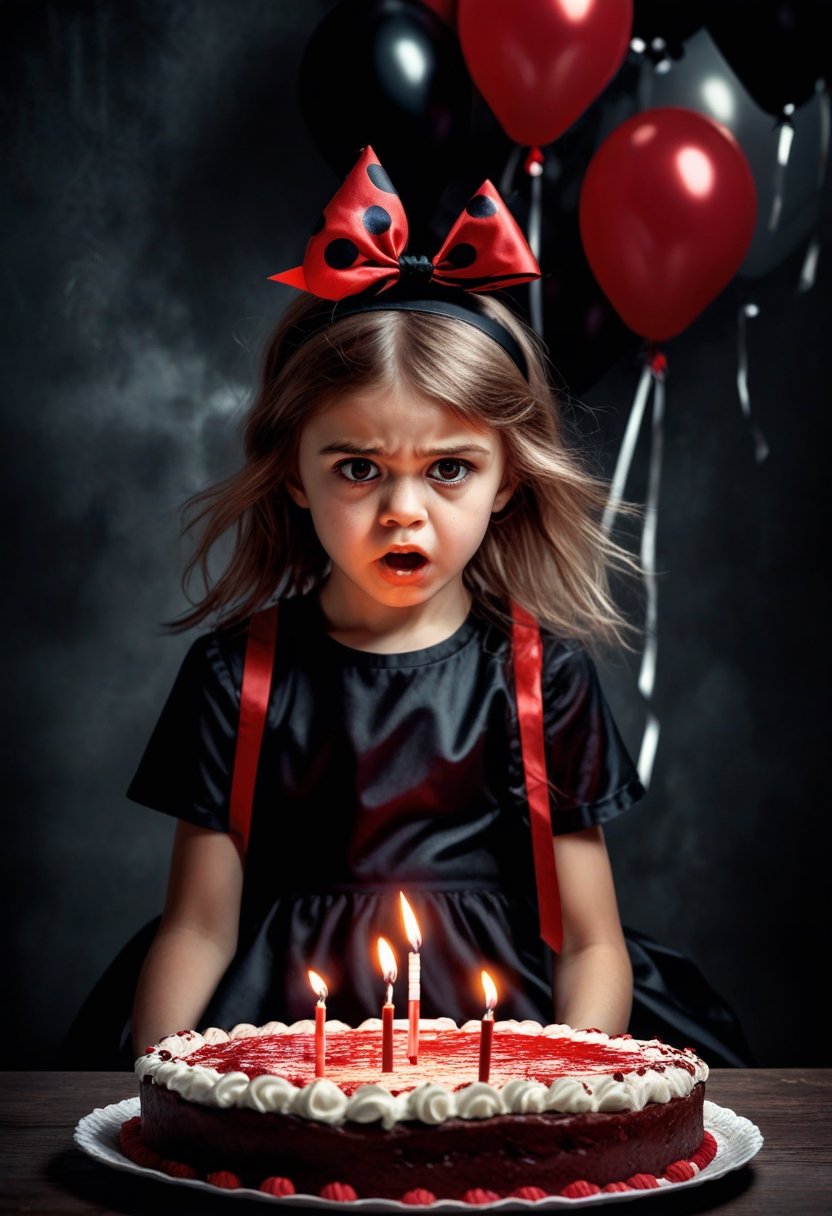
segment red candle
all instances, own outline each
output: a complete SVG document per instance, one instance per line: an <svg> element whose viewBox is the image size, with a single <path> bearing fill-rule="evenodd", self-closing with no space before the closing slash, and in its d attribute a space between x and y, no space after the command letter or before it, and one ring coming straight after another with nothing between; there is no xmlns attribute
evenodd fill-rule
<svg viewBox="0 0 832 1216"><path fill-rule="evenodd" d="M389 1072L393 1070L393 1031L394 1007L392 998L393 990L393 984L397 977L397 965L394 953L388 942L383 937L379 937L378 942L379 960L386 988L386 998L382 1008L382 1072Z"/></svg>
<svg viewBox="0 0 832 1216"><path fill-rule="evenodd" d="M480 1082L488 1082L489 1078L494 1025L494 1009L497 999L497 992L493 981L487 972L483 970L481 976L486 1002L486 1009L481 1022L479 1062L479 1071L478 1078Z"/></svg>
<svg viewBox="0 0 832 1216"><path fill-rule="evenodd" d="M326 999L328 992L327 985L316 972L309 970L308 975L312 987L318 998L315 1009L315 1077L321 1077L325 1075L325 1043Z"/></svg>
<svg viewBox="0 0 832 1216"><path fill-rule="evenodd" d="M406 934L412 948L408 955L408 1029L407 1054L411 1065L418 1062L420 1002L420 958L421 936L418 923L403 893L399 893Z"/></svg>
<svg viewBox="0 0 832 1216"><path fill-rule="evenodd" d="M386 1002L382 1007L382 1072L393 1072L393 1031L394 1007L392 1003Z"/></svg>

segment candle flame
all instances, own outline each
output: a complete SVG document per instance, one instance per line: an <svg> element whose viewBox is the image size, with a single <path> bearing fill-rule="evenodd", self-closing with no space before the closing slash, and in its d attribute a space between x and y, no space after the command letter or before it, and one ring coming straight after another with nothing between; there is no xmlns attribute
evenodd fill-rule
<svg viewBox="0 0 832 1216"><path fill-rule="evenodd" d="M320 1001L325 1001L328 994L328 989L324 980L314 971L310 969L308 972L308 977L313 990Z"/></svg>
<svg viewBox="0 0 832 1216"><path fill-rule="evenodd" d="M385 983L390 984L394 983L397 977L397 964L395 956L391 947L385 938L379 936L378 941L378 952L380 965Z"/></svg>
<svg viewBox="0 0 832 1216"><path fill-rule="evenodd" d="M407 900L402 892L400 892L400 900L406 935L414 951L418 952L421 946L422 942L419 926L414 914Z"/></svg>
<svg viewBox="0 0 832 1216"><path fill-rule="evenodd" d="M481 973L481 979L485 996L487 1010L493 1010L497 1002L497 990L493 980L484 969Z"/></svg>

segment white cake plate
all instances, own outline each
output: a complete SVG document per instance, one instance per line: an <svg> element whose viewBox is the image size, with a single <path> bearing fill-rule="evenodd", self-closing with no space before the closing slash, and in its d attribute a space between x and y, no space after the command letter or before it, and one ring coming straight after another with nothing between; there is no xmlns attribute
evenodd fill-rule
<svg viewBox="0 0 832 1216"><path fill-rule="evenodd" d="M529 1209L539 1212L562 1208L573 1209L607 1203L628 1202L700 1185L719 1178L746 1165L759 1151L763 1143L762 1133L755 1124L731 1110L706 1100L704 1104L704 1126L715 1137L718 1148L714 1160L690 1180L672 1183L662 1178L653 1189L603 1193L575 1199L555 1195L534 1201L507 1198L481 1205L448 1199L417 1207L396 1200L365 1198L346 1203L303 1194L275 1196L246 1187L228 1190L197 1180L175 1178L155 1169L139 1166L124 1156L119 1147L118 1134L123 1121L140 1114L139 1098L135 1097L92 1111L78 1122L73 1139L81 1150L105 1165L172 1185L210 1192L215 1196L322 1210L347 1209L361 1213L424 1212L432 1214Z"/></svg>

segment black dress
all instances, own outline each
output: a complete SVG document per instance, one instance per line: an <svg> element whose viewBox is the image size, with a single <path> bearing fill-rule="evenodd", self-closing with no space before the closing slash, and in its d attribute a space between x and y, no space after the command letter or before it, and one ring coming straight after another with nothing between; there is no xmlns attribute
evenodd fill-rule
<svg viewBox="0 0 832 1216"><path fill-rule="evenodd" d="M407 947L397 893L404 890L422 927L421 1014L464 1020L482 1015L481 967L493 972L500 992L498 1016L552 1021L551 957L539 934L532 847L516 713L508 633L472 613L451 637L429 648L397 655L352 650L329 637L316 597L306 595L281 605L272 689L260 760L245 873L239 949L204 1015L203 1023L224 1026L310 1017L314 1002L306 969L316 969L329 982L328 1016L354 1024L379 1012L384 990L375 947L379 934L391 941L405 978ZM209 829L226 830L246 635L242 626L207 634L193 643L128 792L138 802ZM601 824L630 806L643 791L602 693L593 663L579 646L544 633L542 681L553 834ZM406 984L399 984L400 1014L405 1012Z"/></svg>

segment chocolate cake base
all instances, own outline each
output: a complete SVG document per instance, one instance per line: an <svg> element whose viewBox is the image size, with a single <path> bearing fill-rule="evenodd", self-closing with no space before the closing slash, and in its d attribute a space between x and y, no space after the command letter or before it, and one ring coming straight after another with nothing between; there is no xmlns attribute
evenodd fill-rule
<svg viewBox="0 0 832 1216"><path fill-rule="evenodd" d="M462 1198L471 1188L485 1188L505 1196L523 1186L535 1186L554 1195L576 1179L602 1185L641 1173L659 1175L674 1162L694 1156L703 1141L704 1084L698 1082L689 1095L631 1111L567 1114L552 1113L499 1115L479 1120L454 1118L434 1126L408 1121L386 1129L377 1124L348 1123L332 1126L291 1115L265 1114L246 1109L200 1106L145 1078L141 1086L141 1131L143 1143L165 1157L188 1163L203 1171L232 1170L247 1185L258 1186L263 1178L274 1175L290 1178L299 1192L317 1195L328 1182L350 1183L360 1198L400 1198L405 1192L422 1187L442 1198Z"/></svg>

